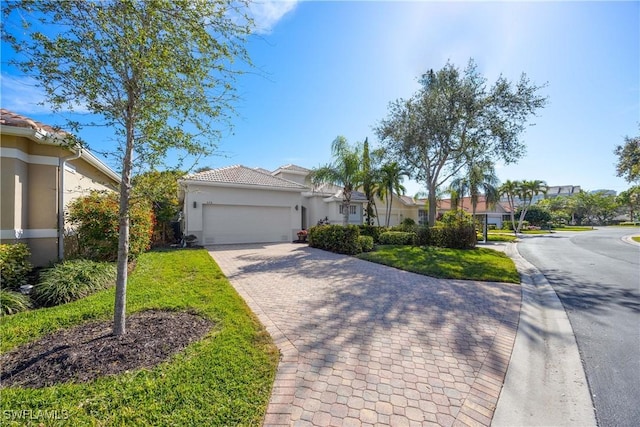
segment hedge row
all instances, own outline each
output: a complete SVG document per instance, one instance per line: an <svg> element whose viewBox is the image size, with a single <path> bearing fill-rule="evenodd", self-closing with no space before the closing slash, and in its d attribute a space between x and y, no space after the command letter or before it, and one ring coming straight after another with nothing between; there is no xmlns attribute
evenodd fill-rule
<svg viewBox="0 0 640 427"><path fill-rule="evenodd" d="M358 226L354 225L349 225L345 227L341 225L322 225L311 227L308 232L308 240L311 247L322 249L337 253L352 255L360 253L362 250L359 241L360 234Z"/></svg>
<svg viewBox="0 0 640 427"><path fill-rule="evenodd" d="M387 231L380 235L379 243L382 245L416 245L416 233L412 232L394 231Z"/></svg>
<svg viewBox="0 0 640 427"><path fill-rule="evenodd" d="M470 224L453 225L432 227L420 227L417 232L416 244L420 246L432 246L457 249L471 249L475 247L477 243L477 234L474 226Z"/></svg>

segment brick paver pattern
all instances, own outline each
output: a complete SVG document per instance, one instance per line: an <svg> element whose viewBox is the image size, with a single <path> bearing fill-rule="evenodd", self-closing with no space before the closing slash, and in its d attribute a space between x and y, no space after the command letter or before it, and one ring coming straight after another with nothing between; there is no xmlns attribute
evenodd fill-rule
<svg viewBox="0 0 640 427"><path fill-rule="evenodd" d="M264 426L291 425L340 426L489 425L499 396L513 346L520 309L520 287L512 284L435 279L296 244L210 247L209 251L230 281L268 330L281 352L281 358L264 422Z"/></svg>

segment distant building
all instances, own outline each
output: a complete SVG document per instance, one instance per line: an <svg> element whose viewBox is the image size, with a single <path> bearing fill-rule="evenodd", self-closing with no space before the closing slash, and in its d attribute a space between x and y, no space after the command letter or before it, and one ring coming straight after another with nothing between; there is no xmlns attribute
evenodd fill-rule
<svg viewBox="0 0 640 427"><path fill-rule="evenodd" d="M535 204L539 201L546 198L553 198L563 196L565 197L575 195L581 192L581 187L572 185L564 185L560 186L548 186L546 194L542 193L533 196L532 200L532 204ZM517 196L514 201L516 206L521 204L522 200ZM508 202L507 197L503 195L500 200L502 202Z"/></svg>
<svg viewBox="0 0 640 427"><path fill-rule="evenodd" d="M618 193L614 190L603 189L600 189L596 190L590 191L590 193L599 193L605 195L614 196L614 198L617 194Z"/></svg>

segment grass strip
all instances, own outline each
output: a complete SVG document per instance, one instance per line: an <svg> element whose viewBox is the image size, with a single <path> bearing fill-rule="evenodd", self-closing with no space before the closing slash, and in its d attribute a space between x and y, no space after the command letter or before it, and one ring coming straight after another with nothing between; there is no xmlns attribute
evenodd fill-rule
<svg viewBox="0 0 640 427"><path fill-rule="evenodd" d="M46 423L46 425L90 425L101 426L124 425L259 425L264 417L278 361L278 351L269 336L205 250L179 250L146 253L139 258L135 272L129 277L127 301L129 313L150 309L193 311L213 321L216 326L204 339L191 345L170 360L155 367L102 378L86 384L68 383L41 389L3 388L0 406L3 412L3 425L18 425ZM65 305L25 312L3 318L0 328L1 351L5 351L61 328L66 328L91 320L111 319L113 307L114 288Z"/></svg>
<svg viewBox="0 0 640 427"><path fill-rule="evenodd" d="M520 283L520 279L513 261L505 253L485 248L477 248L469 250L428 247L401 246L378 246L375 251L359 254L358 258L412 272L438 278Z"/></svg>

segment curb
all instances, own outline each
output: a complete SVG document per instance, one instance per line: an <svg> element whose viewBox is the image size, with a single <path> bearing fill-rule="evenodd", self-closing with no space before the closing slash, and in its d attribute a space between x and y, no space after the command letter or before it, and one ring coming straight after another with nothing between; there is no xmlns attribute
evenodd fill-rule
<svg viewBox="0 0 640 427"><path fill-rule="evenodd" d="M534 266L522 257L515 243L507 246L506 253L515 263L521 277L522 303L519 323L512 354L505 380L492 421L492 426L597 426L592 400L572 327L565 311L557 295L543 274Z"/></svg>

